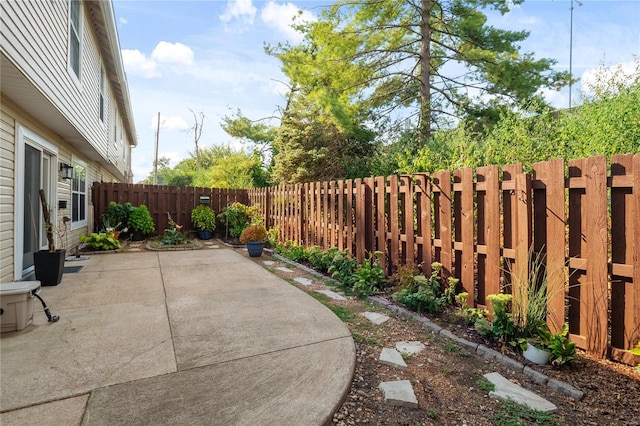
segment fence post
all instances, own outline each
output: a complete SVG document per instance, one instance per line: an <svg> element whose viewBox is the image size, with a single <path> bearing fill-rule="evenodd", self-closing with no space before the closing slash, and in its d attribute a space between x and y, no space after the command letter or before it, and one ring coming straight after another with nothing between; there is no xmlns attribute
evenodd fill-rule
<svg viewBox="0 0 640 426"><path fill-rule="evenodd" d="M389 261L392 272L400 264L399 247L399 227L400 225L398 219L399 214L398 211L398 175L392 175L388 177L389 195L389 224L391 237Z"/></svg>
<svg viewBox="0 0 640 426"><path fill-rule="evenodd" d="M452 193L451 174L447 171L442 172L438 172L434 174L434 185L433 192L436 193L435 198L434 211L436 215L436 224L435 228L436 234L434 242L436 246L436 258L442 265L442 278L445 279L452 275L452 263L453 259L452 252L453 249L452 244Z"/></svg>
<svg viewBox="0 0 640 426"><path fill-rule="evenodd" d="M431 274L432 254L433 252L431 222L432 218L431 209L431 186L428 174L417 174L415 178L416 210L418 227L417 232L418 236L417 241L420 249L418 255L418 263L421 263L423 272L428 276Z"/></svg>
<svg viewBox="0 0 640 426"><path fill-rule="evenodd" d="M474 215L473 202L474 198L473 183L473 172L471 168L467 168L454 171L454 197L455 215L454 219L455 231L455 241L454 245L455 261L455 268L456 276L460 281L459 285L467 294L466 306L474 306L474 297L475 293L474 284Z"/></svg>
<svg viewBox="0 0 640 426"><path fill-rule="evenodd" d="M477 182L476 186L477 202L477 254L478 258L477 297L477 306L483 309L491 309L485 297L490 294L498 294L500 290L500 206L499 171L498 166L486 166L477 169Z"/></svg>
<svg viewBox="0 0 640 426"><path fill-rule="evenodd" d="M547 323L552 333L561 332L565 319L565 265L566 261L565 202L564 160L561 159L537 163L532 166L535 173L535 179L532 183L533 189L534 221L534 232L533 241L535 254L543 254L541 258L544 262L547 281L548 308Z"/></svg>
<svg viewBox="0 0 640 426"><path fill-rule="evenodd" d="M381 257L381 267L387 274L391 274L391 265L389 261L389 252L387 246L387 226L385 210L386 198L386 178L381 176L375 178L376 222L377 250L378 250L384 253Z"/></svg>

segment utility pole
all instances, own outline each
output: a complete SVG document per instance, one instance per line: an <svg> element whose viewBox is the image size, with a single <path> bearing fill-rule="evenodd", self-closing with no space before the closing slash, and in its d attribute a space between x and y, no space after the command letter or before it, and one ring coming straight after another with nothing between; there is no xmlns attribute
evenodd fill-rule
<svg viewBox="0 0 640 426"><path fill-rule="evenodd" d="M572 82L573 78L572 69L572 61L573 39L573 20L574 0L571 0L570 13L570 44L569 70L570 75L569 90L569 110L573 109L572 108ZM582 6L581 2L577 0L574 1L579 5L577 6Z"/></svg>
<svg viewBox="0 0 640 426"><path fill-rule="evenodd" d="M158 172L157 168L158 164L158 152L159 140L160 118L160 112L158 112L157 123L157 127L155 140L154 161L154 162L153 184L157 186L158 180Z"/></svg>

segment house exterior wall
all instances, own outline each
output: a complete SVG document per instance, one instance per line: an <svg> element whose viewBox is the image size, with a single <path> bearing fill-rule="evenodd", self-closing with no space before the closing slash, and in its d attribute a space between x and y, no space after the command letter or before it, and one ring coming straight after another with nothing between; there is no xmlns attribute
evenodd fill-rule
<svg viewBox="0 0 640 426"><path fill-rule="evenodd" d="M56 172L57 178L55 182L56 198L48 201L51 207L52 221L56 229L56 246L71 251L80 244L79 237L92 232L93 216L91 194L91 182L117 182L121 181L98 163L88 159L69 144L50 131L9 99L1 97L0 102L0 242L0 282L14 281L14 258L16 222L15 217L16 209L15 190L17 182L21 177L15 173L16 155L16 141L21 127L35 133L41 138L57 147L58 162L68 164L78 161L87 165L87 182L88 212L87 225L73 229L70 224L64 224L63 217L71 217L71 181L60 178L60 173ZM67 209L57 209L58 200L67 200Z"/></svg>
<svg viewBox="0 0 640 426"><path fill-rule="evenodd" d="M80 244L79 236L92 232L93 220L91 193L91 182L131 182L131 149L136 143L133 121L110 1L81 1L80 6L81 16L80 35L80 79L69 66L69 1L30 1L8 0L0 2L0 30L2 77L0 95L0 283L23 279L22 262L23 234L29 225L24 217L25 183L24 146L34 140L45 146L50 163L51 193L47 200L51 210L51 219L56 231L56 246L71 252ZM64 222L63 218L72 216L72 181L62 178L59 168L63 164L80 164L86 167L86 222ZM101 71L104 70L104 116L100 117ZM67 201L67 207L61 209L57 201Z"/></svg>
<svg viewBox="0 0 640 426"><path fill-rule="evenodd" d="M94 148L102 157L116 166L123 176L129 173L130 168L128 163L133 135L129 135L122 125L122 118L113 94L112 81L113 75L106 75L105 117L104 122L100 120L100 72L104 66L99 47L97 37L93 29L91 17L83 3L81 25L81 52L80 79L69 67L68 21L69 5L67 1L41 1L36 2L11 0L2 2L0 17L3 39L3 51L43 94L65 117L78 131L84 140ZM123 144L114 136L114 124L118 135L122 130Z"/></svg>

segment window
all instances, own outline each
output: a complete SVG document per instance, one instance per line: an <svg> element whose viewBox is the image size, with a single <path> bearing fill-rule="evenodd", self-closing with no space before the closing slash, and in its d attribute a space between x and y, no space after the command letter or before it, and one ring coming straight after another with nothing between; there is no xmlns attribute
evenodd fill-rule
<svg viewBox="0 0 640 426"><path fill-rule="evenodd" d="M69 65L79 80L80 76L80 65L81 53L80 38L81 30L80 32L81 12L81 4L80 0L70 0L69 7Z"/></svg>
<svg viewBox="0 0 640 426"><path fill-rule="evenodd" d="M99 107L99 117L101 122L104 123L105 119L104 114L105 116L105 74L104 67L101 66L100 81Z"/></svg>
<svg viewBox="0 0 640 426"><path fill-rule="evenodd" d="M72 227L86 225L87 223L87 194L86 171L86 166L74 161L73 166L72 193Z"/></svg>

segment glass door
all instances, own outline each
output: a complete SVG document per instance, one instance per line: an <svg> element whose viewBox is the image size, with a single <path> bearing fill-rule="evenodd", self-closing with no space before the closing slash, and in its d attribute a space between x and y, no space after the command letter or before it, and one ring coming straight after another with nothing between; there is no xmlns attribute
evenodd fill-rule
<svg viewBox="0 0 640 426"><path fill-rule="evenodd" d="M43 224L43 220L39 193L40 189L44 189L47 200L51 200L51 167L52 159L51 155L29 144L25 144L24 190L23 257L22 267L23 271L23 276L32 270L34 264L33 257L33 253L38 250L47 249L46 230Z"/></svg>

